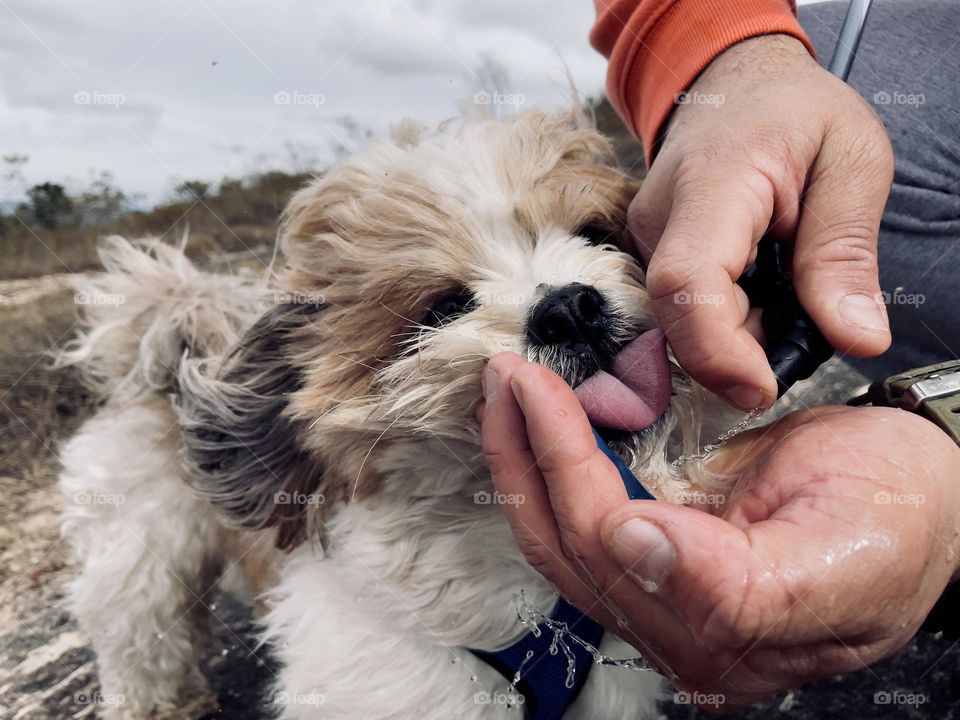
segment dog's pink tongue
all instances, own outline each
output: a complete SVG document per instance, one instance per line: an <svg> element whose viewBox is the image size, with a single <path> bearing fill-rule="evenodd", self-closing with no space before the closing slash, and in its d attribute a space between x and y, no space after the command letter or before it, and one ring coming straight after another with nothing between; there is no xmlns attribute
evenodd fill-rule
<svg viewBox="0 0 960 720"><path fill-rule="evenodd" d="M636 432L650 426L662 416L668 407L672 391L670 364L667 357L665 336L658 328L644 333L625 347L615 359L610 373L599 371L575 388L575 392L591 423L597 426Z"/></svg>

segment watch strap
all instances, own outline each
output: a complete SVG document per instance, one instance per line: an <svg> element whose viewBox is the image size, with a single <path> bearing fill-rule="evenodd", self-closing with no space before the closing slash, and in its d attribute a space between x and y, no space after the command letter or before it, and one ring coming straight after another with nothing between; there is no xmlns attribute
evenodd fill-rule
<svg viewBox="0 0 960 720"><path fill-rule="evenodd" d="M872 386L865 396L852 400L850 404L862 404L866 402L876 405L897 407L918 413L943 429L960 446L960 360L953 360L906 371L892 376Z"/></svg>

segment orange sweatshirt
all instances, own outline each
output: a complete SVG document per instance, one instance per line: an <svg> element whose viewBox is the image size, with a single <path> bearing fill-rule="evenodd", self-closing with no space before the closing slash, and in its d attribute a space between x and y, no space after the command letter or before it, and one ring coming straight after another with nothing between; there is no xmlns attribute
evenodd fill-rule
<svg viewBox="0 0 960 720"><path fill-rule="evenodd" d="M648 165L660 130L673 108L677 94L687 89L710 61L730 46L750 37L774 33L789 34L803 41L812 54L814 49L795 18L795 0L595 0L597 18L590 34L591 45L610 60L607 77L607 94L614 107L643 144Z"/></svg>

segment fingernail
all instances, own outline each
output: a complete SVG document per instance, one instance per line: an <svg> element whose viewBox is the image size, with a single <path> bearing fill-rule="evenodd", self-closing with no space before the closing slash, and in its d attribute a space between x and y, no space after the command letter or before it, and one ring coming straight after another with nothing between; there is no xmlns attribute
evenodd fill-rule
<svg viewBox="0 0 960 720"><path fill-rule="evenodd" d="M642 520L632 519L623 524L616 530L611 539L611 550L614 557L624 570L647 592L655 592L662 584L670 572L675 562L676 552L672 544L662 531L654 524Z"/></svg>
<svg viewBox="0 0 960 720"><path fill-rule="evenodd" d="M499 388L500 380L496 372L488 365L484 369L482 376L482 390L484 398L488 402L493 400Z"/></svg>
<svg viewBox="0 0 960 720"><path fill-rule="evenodd" d="M889 328L886 310L883 304L879 302L877 298L861 293L851 293L842 298L839 305L839 313L841 318L849 324L863 329L886 332Z"/></svg>
<svg viewBox="0 0 960 720"><path fill-rule="evenodd" d="M765 406L765 397L763 392L758 388L752 386L740 385L732 388L726 391L725 396L729 402L741 410L748 411Z"/></svg>

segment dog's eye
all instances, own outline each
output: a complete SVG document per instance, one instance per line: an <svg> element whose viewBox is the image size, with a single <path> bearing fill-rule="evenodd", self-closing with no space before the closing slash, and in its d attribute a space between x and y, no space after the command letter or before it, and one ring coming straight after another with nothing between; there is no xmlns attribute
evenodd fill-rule
<svg viewBox="0 0 960 720"><path fill-rule="evenodd" d="M604 244L616 244L618 233L616 229L607 224L600 222L591 222L581 226L574 234L585 239L592 245L597 246Z"/></svg>
<svg viewBox="0 0 960 720"><path fill-rule="evenodd" d="M462 288L442 296L435 301L426 312L422 324L433 327L437 327L475 309L477 304L474 296L468 289Z"/></svg>

